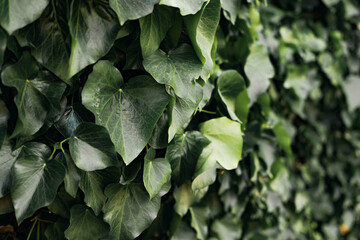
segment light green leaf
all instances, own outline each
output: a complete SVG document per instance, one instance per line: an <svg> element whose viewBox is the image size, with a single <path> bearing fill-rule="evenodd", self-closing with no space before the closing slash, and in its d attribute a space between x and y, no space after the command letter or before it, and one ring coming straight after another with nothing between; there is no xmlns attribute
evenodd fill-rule
<svg viewBox="0 0 360 240"><path fill-rule="evenodd" d="M105 187L110 184L119 182L120 175L120 171L116 168L109 168L107 169L90 172L85 172L83 171L81 175L81 179L79 187L83 191L85 196L84 200L87 206L91 207L96 215L98 215L106 201L106 197L104 193Z"/></svg>
<svg viewBox="0 0 360 240"><path fill-rule="evenodd" d="M170 50L168 54L159 49L152 54L148 57L144 59L143 63L145 70L151 74L158 83L170 85L174 90L176 95L182 98L190 98L191 94L188 89L194 89L195 84L195 80L200 76L201 72L201 62L197 58L191 46L186 44L182 44L181 46L173 50Z"/></svg>
<svg viewBox="0 0 360 240"><path fill-rule="evenodd" d="M313 87L310 81L307 76L308 70L307 66L303 65L288 65L287 68L287 75L286 79L284 83L284 87L288 89L293 89L300 101L302 106L305 104L305 101L313 88Z"/></svg>
<svg viewBox="0 0 360 240"><path fill-rule="evenodd" d="M270 79L273 78L275 73L267 52L264 46L259 43L253 43L250 48L250 53L246 61L245 67L244 69L247 76L250 82L250 86L248 88L248 92L250 99L250 105L252 105L262 93L266 92L266 91L270 85Z"/></svg>
<svg viewBox="0 0 360 240"><path fill-rule="evenodd" d="M241 75L235 70L228 70L223 72L222 72L217 81L218 92L221 99L226 106L230 116L234 120L240 121L246 123L249 110L249 105L250 101L246 87L245 82Z"/></svg>
<svg viewBox="0 0 360 240"><path fill-rule="evenodd" d="M241 1L239 0L220 0L221 2L221 7L223 8L224 12L224 16L231 21L231 22L234 26L237 18L237 17L240 13L241 9L240 4L241 6Z"/></svg>
<svg viewBox="0 0 360 240"><path fill-rule="evenodd" d="M348 105L349 110L352 111L353 111L359 107L360 107L360 97L358 93L358 91L360 88L360 78L357 76L352 75L354 76L349 76L345 82L344 81L343 87L346 98Z"/></svg>
<svg viewBox="0 0 360 240"><path fill-rule="evenodd" d="M23 222L23 220L30 216L37 210L42 207L48 206L55 198L58 187L63 180L65 175L65 169L61 162L56 159L49 160L51 153L50 149L45 144L32 142L25 145L24 146L18 158L13 167L12 171L13 181L11 189L11 196L13 201L16 217L19 224Z"/></svg>
<svg viewBox="0 0 360 240"><path fill-rule="evenodd" d="M69 61L69 68L68 79L87 66L96 62L108 52L115 42L120 27L117 21L115 13L110 8L107 4L101 1L73 0L71 6L70 11L69 28L72 39L71 46L71 53Z"/></svg>
<svg viewBox="0 0 360 240"><path fill-rule="evenodd" d="M10 35L16 30L25 26L40 17L41 14L48 4L48 0L40 0L36 1L36 4L30 4L28 0L2 0L0 3L0 24Z"/></svg>
<svg viewBox="0 0 360 240"><path fill-rule="evenodd" d="M156 217L160 208L160 197L156 196L150 200L148 194L142 184L131 183L126 185L116 184L112 184L107 187L105 191L106 196L109 198L105 206L104 220L110 225L110 234L112 239L131 240L139 236L151 223Z"/></svg>
<svg viewBox="0 0 360 240"><path fill-rule="evenodd" d="M175 8L179 8L180 10L181 15L184 16L191 14L195 14L200 10L204 3L205 2L209 0L160 0L160 5L165 5L170 6Z"/></svg>
<svg viewBox="0 0 360 240"><path fill-rule="evenodd" d="M104 127L91 123L81 123L75 130L73 135L70 139L69 144L69 148L71 156L73 159L76 166L81 169L87 171L92 171L104 169L108 167L116 165L118 162L115 149L113 143L112 143L107 131Z"/></svg>
<svg viewBox="0 0 360 240"><path fill-rule="evenodd" d="M199 201L203 196L205 192L201 191L193 191L191 188L191 184L192 183L188 182L181 186L174 189L174 197L176 201L175 206L174 204L174 209L178 215L179 214L182 217L187 213L189 209L192 205L193 204Z"/></svg>
<svg viewBox="0 0 360 240"><path fill-rule="evenodd" d="M140 33L140 42L142 53L143 58L147 57L153 53L159 48L160 44L165 37L167 32L173 24L173 16L174 12L173 9L162 6L156 5L153 12L151 14L140 19L139 20L141 32Z"/></svg>
<svg viewBox="0 0 360 240"><path fill-rule="evenodd" d="M190 39L198 57L201 61L203 63L203 67L201 75L202 79L207 80L209 76L214 64L212 56L212 50L215 37L216 30L218 26L220 18L220 11L221 9L220 0L209 0L203 7L201 11L194 15L190 15L184 18L185 24L189 34Z"/></svg>
<svg viewBox="0 0 360 240"><path fill-rule="evenodd" d="M157 195L162 187L165 183L170 181L171 171L171 166L168 161L164 158L155 158L155 151L152 147L146 155L144 161L143 181L146 189L149 194L151 199Z"/></svg>
<svg viewBox="0 0 360 240"><path fill-rule="evenodd" d="M110 137L115 146L115 148L120 154L127 165L136 158L148 142L158 120L161 116L169 100L169 96L166 93L164 87L156 83L148 76L138 76L131 79L128 83L124 85L122 77L119 71L108 61L101 61L95 65L86 83L82 92L82 101L85 106L94 113L96 119L96 123L103 126L109 131Z"/></svg>
<svg viewBox="0 0 360 240"><path fill-rule="evenodd" d="M68 79L68 75L70 52L70 38L67 17L69 9L69 5L68 1L58 0L51 0L51 4L46 9L38 20L22 29L16 34L16 36L21 45L25 45L30 46L32 55L36 60L63 80L69 84L71 83Z"/></svg>
<svg viewBox="0 0 360 240"><path fill-rule="evenodd" d="M70 211L70 226L66 229L65 233L65 237L70 240L77 240L100 239L104 239L107 235L109 230L109 226L104 222L100 216L99 217L95 216L92 210L83 205L78 204L73 206Z"/></svg>
<svg viewBox="0 0 360 240"><path fill-rule="evenodd" d="M220 240L235 240L240 239L242 231L241 225L234 219L232 218L230 214L226 214L222 219L216 219L212 226L212 230L218 235L219 239Z"/></svg>
<svg viewBox="0 0 360 240"><path fill-rule="evenodd" d="M207 239L208 231L208 226L207 221L210 215L210 210L208 207L202 206L194 206L190 208L191 218L191 226L196 230L197 234L197 239Z"/></svg>
<svg viewBox="0 0 360 240"><path fill-rule="evenodd" d="M210 145L213 150L210 157L215 159L221 166L228 170L237 168L238 163L241 158L243 141L242 137L241 126L238 122L231 121L231 120L225 117L221 117L206 121L199 126L201 133L207 138L211 141Z"/></svg>
<svg viewBox="0 0 360 240"><path fill-rule="evenodd" d="M110 4L111 8L115 11L118 16L120 24L122 25L128 20L133 20L138 19L145 16L149 14L153 11L154 5L160 1L158 0L149 0L145 1L141 0L110 0Z"/></svg>
<svg viewBox="0 0 360 240"><path fill-rule="evenodd" d="M51 117L61 110L60 100L66 87L66 84L58 80L48 72L44 71L38 72L38 67L28 52L25 52L20 60L16 63L6 68L1 74L2 81L5 85L14 87L17 89L18 93L14 100L18 110L18 121L16 127L12 136L28 136L37 132L43 125L47 117Z"/></svg>
<svg viewBox="0 0 360 240"><path fill-rule="evenodd" d="M178 186L182 185L186 181L191 179L194 173L197 162L200 155L204 147L205 147L209 144L209 140L204 137L200 132L196 131L191 131L180 134L177 134L168 147L166 153L165 157L167 161L171 164L172 173L172 177L175 182Z"/></svg>
<svg viewBox="0 0 360 240"><path fill-rule="evenodd" d="M326 52L323 53L318 56L318 61L322 69L330 80L333 85L337 86L343 82L343 76L342 78L343 71L341 66L341 62L336 60L332 57L330 53Z"/></svg>

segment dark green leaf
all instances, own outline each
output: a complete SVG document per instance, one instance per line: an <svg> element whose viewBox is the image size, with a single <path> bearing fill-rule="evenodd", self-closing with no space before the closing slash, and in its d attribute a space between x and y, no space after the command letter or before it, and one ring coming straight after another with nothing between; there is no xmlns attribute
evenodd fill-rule
<svg viewBox="0 0 360 240"><path fill-rule="evenodd" d="M189 34L189 36L199 59L202 61L203 67L201 75L202 79L207 80L209 76L214 64L212 56L212 50L215 37L216 30L219 23L220 17L220 11L221 9L220 0L209 0L203 7L201 11L194 15L190 15L184 18L185 24Z"/></svg>
<svg viewBox="0 0 360 240"><path fill-rule="evenodd" d="M104 127L91 123L81 123L76 129L73 136L70 139L69 144L70 154L73 159L76 166L81 169L87 171L92 171L104 169L108 167L116 165L118 163L115 149L113 143L112 143L107 131Z"/></svg>
<svg viewBox="0 0 360 240"><path fill-rule="evenodd" d="M89 208L83 205L75 205L71 208L70 221L70 226L66 229L65 233L65 237L70 240L78 240L99 239L104 239L108 234L109 226L104 222L100 216L95 216L93 211Z"/></svg>
<svg viewBox="0 0 360 240"><path fill-rule="evenodd" d="M61 153L60 153L55 157L58 158L65 164L66 168L65 178L64 179L65 189L71 196L75 198L76 196L80 181L81 177L81 173L80 171L75 165L70 155L66 150L65 152Z"/></svg>
<svg viewBox="0 0 360 240"><path fill-rule="evenodd" d="M150 0L146 1L140 0L110 0L110 5L114 10L118 16L120 24L122 25L128 20L133 20L138 19L145 16L149 14L153 11L154 5L160 1L158 0Z"/></svg>
<svg viewBox="0 0 360 240"><path fill-rule="evenodd" d="M77 111L71 106L72 107L67 107L63 114L60 118L54 125L59 132L66 138L68 138L72 136L75 130L78 126L83 120Z"/></svg>
<svg viewBox="0 0 360 240"><path fill-rule="evenodd" d="M15 101L18 111L19 116L16 128L12 136L27 136L36 133L43 125L48 116L52 117L57 112L61 111L60 100L65 89L66 85L52 76L49 72L44 71L38 72L38 67L28 52L25 52L19 62L6 68L1 74L2 81L5 85L15 87L18 92Z"/></svg>
<svg viewBox="0 0 360 240"><path fill-rule="evenodd" d="M139 236L143 230L147 228L156 217L160 208L160 197L156 196L150 200L148 194L142 184L136 184L132 183L127 185L115 184L111 184L106 188L105 193L109 199L105 207L104 219L110 226L110 234L112 239L131 240Z"/></svg>
<svg viewBox="0 0 360 240"><path fill-rule="evenodd" d="M66 220L62 218L59 218L56 222L47 226L45 231L44 233L47 239L56 240L64 240L65 238L64 231L68 228L69 224L70 223Z"/></svg>
<svg viewBox="0 0 360 240"><path fill-rule="evenodd" d="M11 189L11 194L18 223L20 224L25 218L29 217L38 209L42 207L47 206L54 200L58 187L63 180L65 175L65 169L61 162L56 159L48 160L51 153L49 148L44 144L32 142L25 145L13 167L12 173L13 179L13 183Z"/></svg>
<svg viewBox="0 0 360 240"><path fill-rule="evenodd" d="M110 8L106 2L102 1L73 0L71 6L69 24L69 28L72 39L71 46L71 53L69 63L68 79L90 64L93 64L107 53L115 42L118 32L120 28L117 22L116 15Z"/></svg>
<svg viewBox="0 0 360 240"><path fill-rule="evenodd" d="M172 173L172 177L175 182L178 186L182 185L186 181L191 179L194 173L196 165L203 148L209 144L209 140L206 139L200 132L196 131L192 131L181 134L177 134L173 140L170 144L167 149L165 158L171 165Z"/></svg>
<svg viewBox="0 0 360 240"><path fill-rule="evenodd" d="M48 0L38 0L35 4L31 4L26 0L4 0L0 2L0 24L10 35L16 30L23 27L37 19L41 14L48 4Z"/></svg>
<svg viewBox="0 0 360 240"><path fill-rule="evenodd" d="M5 31L0 28L0 66L2 66L4 58L4 55L6 47L8 37Z"/></svg>
<svg viewBox="0 0 360 240"><path fill-rule="evenodd" d="M167 32L170 28L172 26L174 10L173 12L171 8L169 8L162 6L156 5L153 12L149 15L144 17L139 20L141 32L140 35L140 42L142 53L143 58L147 57L157 50L159 48L160 44L165 37Z"/></svg>
<svg viewBox="0 0 360 240"><path fill-rule="evenodd" d="M132 160L138 156L149 140L157 122L169 101L169 98L162 86L157 84L148 76L140 76L132 78L128 83L124 85L122 77L119 71L108 62L102 61L94 65L94 70L85 85L82 95L83 104L91 111L95 114L96 122L100 125L106 127L114 144L116 149L120 154L126 164L129 164Z"/></svg>
<svg viewBox="0 0 360 240"><path fill-rule="evenodd" d="M107 169L90 172L82 172L81 179L79 187L83 191L85 196L84 200L87 205L92 208L95 214L98 215L100 212L107 198L104 193L105 187L110 184L119 182L120 178L120 171L115 168L109 168Z"/></svg>
<svg viewBox="0 0 360 240"><path fill-rule="evenodd" d="M70 42L71 42L68 25L68 19L67 19L69 10L68 1L58 0L51 0L51 2L38 20L19 31L16 35L21 45L27 45L31 47L31 52L35 59L63 80L69 84L68 77L70 51Z"/></svg>
<svg viewBox="0 0 360 240"><path fill-rule="evenodd" d="M7 134L8 121L9 117L9 113L7 108L4 102L0 98L0 150L2 146Z"/></svg>
<svg viewBox="0 0 360 240"><path fill-rule="evenodd" d="M182 98L191 98L191 90L189 94L189 89L193 89L195 85L195 80L200 76L201 72L201 62L197 58L191 46L184 44L174 50L170 50L168 54L159 49L151 55L144 59L143 63L144 67L154 78L158 82L162 84L166 84L171 86L174 90L176 95Z"/></svg>
<svg viewBox="0 0 360 240"><path fill-rule="evenodd" d="M20 149L17 150L13 152L10 144L6 139L3 145L0 149L0 198L4 197L6 195L10 192L11 182L11 171L14 164L20 151Z"/></svg>

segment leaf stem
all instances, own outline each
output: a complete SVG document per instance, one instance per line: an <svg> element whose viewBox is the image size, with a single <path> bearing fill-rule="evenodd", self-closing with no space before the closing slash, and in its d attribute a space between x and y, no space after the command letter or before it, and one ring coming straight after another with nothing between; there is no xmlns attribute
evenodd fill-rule
<svg viewBox="0 0 360 240"><path fill-rule="evenodd" d="M32 226L28 235L27 240L29 240L31 236L36 224L38 220L37 216L36 218L35 216L35 220Z"/></svg>
<svg viewBox="0 0 360 240"><path fill-rule="evenodd" d="M217 112L209 111L203 109L199 112L202 112L215 115L216 113Z"/></svg>
<svg viewBox="0 0 360 240"><path fill-rule="evenodd" d="M40 220L37 225L37 240L40 240Z"/></svg>
<svg viewBox="0 0 360 240"><path fill-rule="evenodd" d="M65 153L64 148L63 150L62 144L70 139L71 138L68 138L64 139L64 140L60 142L60 147L63 153Z"/></svg>

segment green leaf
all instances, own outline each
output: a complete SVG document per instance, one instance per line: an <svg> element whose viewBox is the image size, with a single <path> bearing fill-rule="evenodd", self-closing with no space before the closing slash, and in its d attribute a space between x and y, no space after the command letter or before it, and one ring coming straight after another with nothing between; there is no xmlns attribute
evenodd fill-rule
<svg viewBox="0 0 360 240"><path fill-rule="evenodd" d="M211 146L212 145L205 147L202 152L198 159L194 174L194 179L191 186L193 191L195 191L203 189L214 183L216 179L216 159L212 157L211 156L213 150Z"/></svg>
<svg viewBox="0 0 360 240"><path fill-rule="evenodd" d="M104 220L110 225L110 234L112 239L131 240L139 236L146 228L150 226L151 222L155 219L160 208L160 197L156 196L150 200L148 194L142 184L131 183L126 185L116 184L111 184L106 188L105 193L109 199L105 206Z"/></svg>
<svg viewBox="0 0 360 240"><path fill-rule="evenodd" d="M247 118L249 110L249 105L250 101L246 87L245 82L241 75L235 70L229 70L222 72L217 81L218 92L221 99L225 104L229 113L230 117L234 120L240 121L244 123L247 122Z"/></svg>
<svg viewBox="0 0 360 240"><path fill-rule="evenodd" d="M202 206L194 206L190 208L191 218L191 226L196 230L197 234L197 239L207 239L208 231L208 226L207 221L210 215L210 210L208 207Z"/></svg>
<svg viewBox="0 0 360 240"><path fill-rule="evenodd" d="M70 240L79 240L98 239L102 239L108 236L107 235L109 230L109 226L104 222L100 216L95 216L92 210L83 205L74 205L71 209L70 214L71 212L70 219L70 226L66 229L65 233L65 237Z"/></svg>
<svg viewBox="0 0 360 240"><path fill-rule="evenodd" d="M162 187L165 183L170 181L171 171L171 166L168 161L164 158L155 158L155 150L151 148L146 155L144 161L143 179L144 185L146 189L149 194L151 199L157 195Z"/></svg>
<svg viewBox="0 0 360 240"><path fill-rule="evenodd" d="M175 8L179 8L180 10L181 15L184 16L191 14L195 14L201 9L203 5L207 0L160 0L160 5L165 5L170 6Z"/></svg>
<svg viewBox="0 0 360 240"><path fill-rule="evenodd" d="M241 6L241 1L237 0L220 0L221 2L221 7L223 8L224 12L224 16L231 21L231 22L234 26L237 18L237 17L240 13L241 9L240 4Z"/></svg>
<svg viewBox="0 0 360 240"><path fill-rule="evenodd" d="M170 8L163 6L156 5L153 12L151 14L140 19L139 20L141 32L140 33L140 42L142 53L143 58L147 57L156 51L165 37L167 32L173 24L173 17L174 11Z"/></svg>
<svg viewBox="0 0 360 240"><path fill-rule="evenodd" d="M168 109L169 121L170 125L168 131L168 142L170 142L174 137L176 133L182 132L186 128L199 105L203 96L203 92L201 86L198 84L196 84L194 93L191 94L191 98L185 98L183 99L175 96L171 97ZM188 93L192 91L192 89L188 89Z"/></svg>
<svg viewBox="0 0 360 240"><path fill-rule="evenodd" d="M110 4L111 8L115 11L118 16L120 24L122 25L128 20L133 20L138 19L147 15L153 12L154 6L156 4L160 1L158 0L149 0L145 1L141 0L110 0Z"/></svg>
<svg viewBox="0 0 360 240"><path fill-rule="evenodd" d="M11 194L14 206L16 217L19 224L23 222L23 220L30 216L38 209L45 206L48 206L55 198L57 190L65 175L65 168L59 160L55 159L49 160L51 152L47 146L41 143L32 142L25 145L13 167L12 173L13 179L11 190Z"/></svg>
<svg viewBox="0 0 360 240"><path fill-rule="evenodd" d="M85 171L92 171L104 169L108 167L116 165L118 162L115 149L106 129L93 123L81 123L76 129L73 136L70 139L69 144L70 154L73 159L76 166L81 169Z"/></svg>
<svg viewBox="0 0 360 240"><path fill-rule="evenodd" d="M357 76L352 75L354 76L349 76L345 82L344 81L343 87L346 98L348 105L349 110L352 111L353 111L359 107L360 107L360 97L357 91L359 88L360 90L360 78Z"/></svg>
<svg viewBox="0 0 360 240"><path fill-rule="evenodd" d="M62 218L58 218L58 219L55 223L48 225L47 226L45 231L44 234L47 239L58 240L64 240L65 238L64 231L68 228L69 224L70 223L66 220Z"/></svg>
<svg viewBox="0 0 360 240"><path fill-rule="evenodd" d="M16 161L18 155L20 150L12 151L10 143L6 140L3 145L0 149L0 198L4 197L6 195L10 192L11 182L11 171L15 161Z"/></svg>
<svg viewBox="0 0 360 240"><path fill-rule="evenodd" d="M176 201L175 206L174 204L174 209L178 215L179 214L182 218L187 213L189 209L192 205L200 200L203 196L203 192L199 191L194 192L191 188L191 186L190 182L188 182L179 187L175 187L174 192L173 194Z"/></svg>
<svg viewBox="0 0 360 240"><path fill-rule="evenodd" d="M119 71L107 61L102 61L96 64L86 83L82 92L82 101L85 106L95 114L96 123L105 127L108 131L116 149L120 154L127 165L135 159L149 141L156 124L169 101L169 97L162 86L157 84L148 76L138 76L131 79L128 83L124 85L122 77Z"/></svg>
<svg viewBox="0 0 360 240"><path fill-rule="evenodd" d="M0 212L1 216L3 214L11 213L14 212L14 208L12 202L12 200L10 194L9 194L5 196L0 198Z"/></svg>
<svg viewBox="0 0 360 240"><path fill-rule="evenodd" d="M212 228L213 231L218 234L219 240L235 240L240 239L242 231L241 225L234 219L232 218L230 214L226 214L222 219L218 219L213 223Z"/></svg>
<svg viewBox="0 0 360 240"><path fill-rule="evenodd" d="M172 177L175 182L178 186L182 185L186 181L191 179L194 173L197 162L200 155L204 147L205 147L209 144L209 140L204 137L200 132L196 131L191 131L181 134L177 134L168 147L166 153L165 157L171 165L172 173Z"/></svg>
<svg viewBox="0 0 360 240"><path fill-rule="evenodd" d="M157 149L166 148L168 144L168 132L169 128L168 113L165 111L160 118L157 123L152 134L152 136L150 140L149 141L149 145L155 149Z"/></svg>
<svg viewBox="0 0 360 240"><path fill-rule="evenodd" d="M61 108L60 104L60 100L66 87L65 83L59 81L48 72L44 71L38 72L38 67L28 52L25 52L20 60L16 63L6 68L1 74L2 81L5 85L14 87L17 89L18 93L15 99L15 103L18 109L18 120L16 128L14 131L13 136L28 136L37 132L43 125L48 116L53 116L55 112L60 112Z"/></svg>
<svg viewBox="0 0 360 240"><path fill-rule="evenodd" d="M2 66L4 58L5 51L8 37L5 31L0 28L0 66Z"/></svg>
<svg viewBox="0 0 360 240"><path fill-rule="evenodd" d="M87 66L96 62L108 52L114 43L118 34L120 27L117 21L115 13L111 10L107 3L102 1L73 0L71 6L70 11L69 28L72 39L71 48L71 53L69 61L69 68L68 79Z"/></svg>
<svg viewBox="0 0 360 240"><path fill-rule="evenodd" d="M81 177L79 188L83 191L85 196L84 200L87 206L91 207L96 215L99 214L107 198L104 193L105 187L110 184L119 182L120 175L120 171L116 168L110 168L91 172L82 172Z"/></svg>
<svg viewBox="0 0 360 240"><path fill-rule="evenodd" d="M144 59L143 63L145 70L151 74L158 83L170 85L174 90L176 95L182 98L189 98L190 96L189 89L193 89L195 85L195 80L200 76L201 72L201 62L197 58L191 46L186 44L183 44L174 50L170 50L168 54L159 49L151 55Z"/></svg>
<svg viewBox="0 0 360 240"><path fill-rule="evenodd" d="M4 102L0 98L0 150L2 146L6 137L7 133L8 122L10 115L9 117L9 112Z"/></svg>
<svg viewBox="0 0 360 240"><path fill-rule="evenodd" d="M58 0L51 0L51 4L46 9L38 20L22 29L16 34L16 36L21 45L25 45L30 46L32 55L40 63L55 74L64 81L70 84L68 80L68 75L70 52L70 39L67 16L69 9L69 5L68 1Z"/></svg>
<svg viewBox="0 0 360 240"><path fill-rule="evenodd" d="M210 157L216 159L219 164L226 169L229 170L237 168L238 163L241 159L243 140L242 138L241 125L237 122L232 121L225 117L221 117L203 122L199 127L202 134L211 141L210 145L213 150Z"/></svg>
<svg viewBox="0 0 360 240"><path fill-rule="evenodd" d="M250 86L248 88L248 92L250 99L250 105L252 105L262 93L266 92L266 91L270 85L270 79L274 77L275 72L273 67L271 63L267 52L264 46L259 43L253 43L250 48L250 53L247 59L246 58L246 63L244 69L247 76L250 82Z"/></svg>
<svg viewBox="0 0 360 240"><path fill-rule="evenodd" d="M58 158L64 163L66 167L66 171L64 181L65 188L66 192L74 198L76 198L76 196L80 181L81 177L81 173L80 171L75 165L70 155L67 151L60 153L55 157Z"/></svg>
<svg viewBox="0 0 360 240"><path fill-rule="evenodd" d="M16 30L25 26L40 17L41 14L48 4L48 0L38 0L35 4L31 4L26 0L4 0L0 2L0 24L10 35Z"/></svg>
<svg viewBox="0 0 360 240"><path fill-rule="evenodd" d="M207 80L213 67L214 63L212 56L212 50L215 37L216 30L218 26L220 19L220 11L221 9L220 0L211 0L203 6L201 11L194 15L190 15L185 17L184 21L189 34L190 39L198 57L202 61L203 67L201 75L202 79Z"/></svg>
<svg viewBox="0 0 360 240"><path fill-rule="evenodd" d="M343 76L342 78L343 70L341 64L341 62L334 59L330 53L326 52L319 54L318 60L319 64L320 64L321 68L330 80L333 85L337 86L343 82Z"/></svg>

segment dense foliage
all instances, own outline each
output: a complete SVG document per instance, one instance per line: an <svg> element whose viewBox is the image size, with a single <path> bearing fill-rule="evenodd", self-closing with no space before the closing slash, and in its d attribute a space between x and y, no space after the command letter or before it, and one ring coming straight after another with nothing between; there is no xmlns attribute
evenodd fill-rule
<svg viewBox="0 0 360 240"><path fill-rule="evenodd" d="M0 7L0 239L113 239L217 239L221 240L242 239L252 240L263 239L357 239L360 234L360 109L360 3L356 0L255 0L40 0L2 0Z"/></svg>

